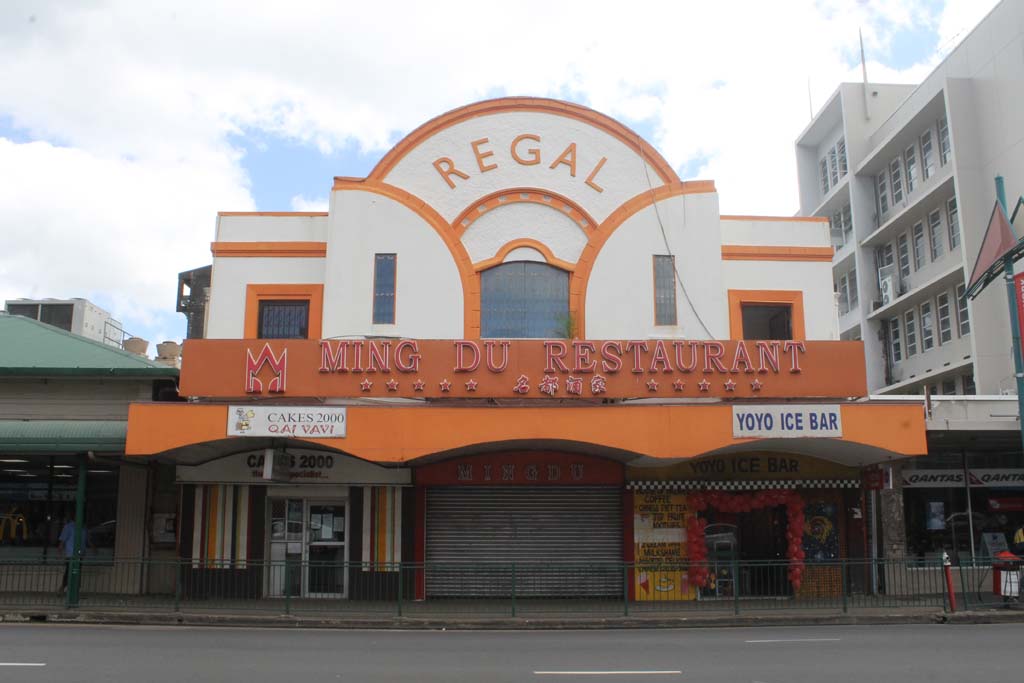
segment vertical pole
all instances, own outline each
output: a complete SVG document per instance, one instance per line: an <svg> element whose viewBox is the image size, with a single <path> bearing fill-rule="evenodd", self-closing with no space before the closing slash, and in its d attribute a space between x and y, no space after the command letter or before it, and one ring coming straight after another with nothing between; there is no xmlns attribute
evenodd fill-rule
<svg viewBox="0 0 1024 683"><path fill-rule="evenodd" d="M739 602L739 587L740 583L738 573L738 565L736 556L734 551L731 560L731 572L734 609L734 614L739 615L740 611Z"/></svg>
<svg viewBox="0 0 1024 683"><path fill-rule="evenodd" d="M1004 277L1007 290L1012 340L1012 351L1018 400L1019 421L1021 432L1022 446L1024 446L1024 358L1022 354L1019 321L1017 311L1017 296L1014 285L1014 267L1012 257L1008 255L1003 258L1004 268ZM997 199L1003 212L1008 216L1003 176L996 176L995 180Z"/></svg>
<svg viewBox="0 0 1024 683"><path fill-rule="evenodd" d="M516 617L516 594L517 590L516 581L516 567L515 563L512 563L511 568L511 616Z"/></svg>
<svg viewBox="0 0 1024 683"><path fill-rule="evenodd" d="M627 562L623 562L623 592L624 616L629 616L629 567Z"/></svg>
<svg viewBox="0 0 1024 683"><path fill-rule="evenodd" d="M286 551L284 566L285 607L285 613L290 616L291 612L291 591L290 589L291 567L292 562L287 558L287 553Z"/></svg>
<svg viewBox="0 0 1024 683"><path fill-rule="evenodd" d="M75 531L73 541L73 551L70 559L68 589L68 597L67 601L69 607L78 607L80 594L81 564L81 558L84 551L84 544L86 536L84 514L86 490L87 462L84 456L79 460L78 477L76 495Z"/></svg>
<svg viewBox="0 0 1024 683"><path fill-rule="evenodd" d="M964 474L964 487L966 499L966 511L968 519L968 528L970 539L971 567L975 564L976 553L974 537L973 516L969 470L966 449L961 449L963 470Z"/></svg>
<svg viewBox="0 0 1024 683"><path fill-rule="evenodd" d="M872 489L870 501L871 518L870 522L871 526L871 531L870 535L871 545L870 551L871 565L872 594L877 596L879 587L878 564L878 502L878 492Z"/></svg>
<svg viewBox="0 0 1024 683"><path fill-rule="evenodd" d="M181 580L184 567L180 561L174 561L173 565L175 574L175 600L174 604L175 612L179 612L182 592L182 582Z"/></svg>
<svg viewBox="0 0 1024 683"><path fill-rule="evenodd" d="M848 580L847 576L848 564L846 559L841 559L840 562L842 603L842 611L844 614L848 612Z"/></svg>
<svg viewBox="0 0 1024 683"><path fill-rule="evenodd" d="M402 617L403 584L403 575L401 562L397 566L398 579L397 600L397 616Z"/></svg>

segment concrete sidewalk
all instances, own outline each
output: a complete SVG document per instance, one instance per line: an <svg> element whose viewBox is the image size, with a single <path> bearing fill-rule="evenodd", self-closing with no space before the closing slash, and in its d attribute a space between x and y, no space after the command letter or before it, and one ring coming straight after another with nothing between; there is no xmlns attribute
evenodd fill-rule
<svg viewBox="0 0 1024 683"><path fill-rule="evenodd" d="M947 624L1024 623L1024 609L997 608L950 613L935 609L918 607L905 609L887 608L857 609L842 613L819 610L769 610L741 615L718 613L666 614L644 614L627 616L550 614L510 617L478 617L454 614L445 616L415 617L331 615L290 615L215 611L152 612L121 610L97 610L39 609L7 610L0 613L0 623L43 622L69 624L116 624L125 625L255 627L280 628L375 629L486 630L511 629L524 630L692 628L712 628L773 626L911 624Z"/></svg>

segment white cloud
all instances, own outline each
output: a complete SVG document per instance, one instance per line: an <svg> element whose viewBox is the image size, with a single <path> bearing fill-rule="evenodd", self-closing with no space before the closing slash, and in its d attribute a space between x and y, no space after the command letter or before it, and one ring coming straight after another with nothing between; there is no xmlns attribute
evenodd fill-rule
<svg viewBox="0 0 1024 683"><path fill-rule="evenodd" d="M291 198L290 203L292 211L305 212L324 212L328 211L330 201L326 198L318 198L310 199L300 195L296 195Z"/></svg>
<svg viewBox="0 0 1024 683"><path fill-rule="evenodd" d="M935 61L899 72L884 66L897 30L922 24L936 28L943 46L994 3L990 0L949 0L948 10L937 16L928 0L851 3L847 0L792 0L786 3L591 2L587 4L524 0L513 5L481 2L267 3L258 6L238 0L155 3L115 0L67 3L16 1L0 4L0 63L5 64L0 116L50 144L17 144L0 139L0 216L9 239L0 258L0 296L107 294L127 323L164 326L172 308L176 272L208 262L216 210L254 208L238 152L226 140L249 129L288 137L328 150L354 144L363 150L382 154L400 135L450 108L502 92L578 99L612 116L648 121L656 132L652 141L677 168L696 157L708 158L699 175L716 179L724 212L790 214L797 208L793 140L808 120L808 79L818 108L841 80L859 80L857 28L863 28L871 79L916 82ZM292 207L323 207L322 200L294 197Z"/></svg>

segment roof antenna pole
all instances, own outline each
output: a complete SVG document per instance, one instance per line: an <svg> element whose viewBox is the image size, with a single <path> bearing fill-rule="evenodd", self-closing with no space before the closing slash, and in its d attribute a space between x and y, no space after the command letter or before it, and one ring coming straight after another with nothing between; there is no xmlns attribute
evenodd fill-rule
<svg viewBox="0 0 1024 683"><path fill-rule="evenodd" d="M868 88L868 80L864 47L862 29L858 29L859 39L863 82L862 87L863 103L865 120L870 121L870 114L868 104L868 96L867 92Z"/></svg>

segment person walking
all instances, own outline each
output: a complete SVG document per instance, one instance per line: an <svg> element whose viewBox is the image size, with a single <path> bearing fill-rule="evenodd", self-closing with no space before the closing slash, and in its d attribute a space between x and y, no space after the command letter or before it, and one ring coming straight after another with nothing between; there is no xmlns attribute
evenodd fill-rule
<svg viewBox="0 0 1024 683"><path fill-rule="evenodd" d="M74 519L67 518L58 538L58 544L61 549L64 559L64 568L61 586L61 593L67 590L71 562L76 553L80 559L84 554L87 538L85 532L77 533L77 526ZM76 536L78 536L78 540L76 545Z"/></svg>
<svg viewBox="0 0 1024 683"><path fill-rule="evenodd" d="M1019 557L1024 557L1024 521L1017 528L1013 536L1010 550Z"/></svg>

